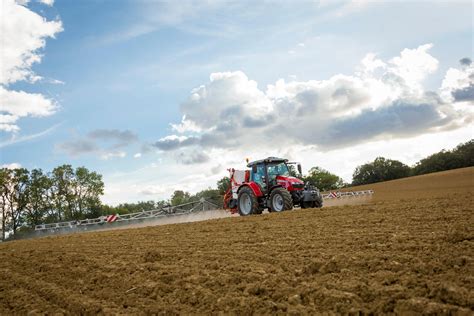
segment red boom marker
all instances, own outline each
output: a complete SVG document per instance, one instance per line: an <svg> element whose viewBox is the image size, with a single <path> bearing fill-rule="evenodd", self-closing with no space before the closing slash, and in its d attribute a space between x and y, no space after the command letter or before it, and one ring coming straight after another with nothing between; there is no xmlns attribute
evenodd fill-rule
<svg viewBox="0 0 474 316"><path fill-rule="evenodd" d="M117 218L117 215L115 214L111 214L113 215L108 215L106 219L107 222L110 223L114 222Z"/></svg>

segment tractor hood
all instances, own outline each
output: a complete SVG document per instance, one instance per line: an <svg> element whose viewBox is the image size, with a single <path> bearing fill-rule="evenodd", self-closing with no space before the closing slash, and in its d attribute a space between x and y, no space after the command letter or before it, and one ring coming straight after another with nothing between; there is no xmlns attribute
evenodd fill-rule
<svg viewBox="0 0 474 316"><path fill-rule="evenodd" d="M291 191L292 190L296 190L303 189L304 185L303 181L295 177L289 176L283 176L279 175L276 177L277 183L277 184L282 186Z"/></svg>

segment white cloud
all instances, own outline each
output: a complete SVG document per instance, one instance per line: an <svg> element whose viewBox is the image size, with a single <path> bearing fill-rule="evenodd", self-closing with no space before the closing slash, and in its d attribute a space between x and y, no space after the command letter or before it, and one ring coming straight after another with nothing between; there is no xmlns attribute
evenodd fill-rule
<svg viewBox="0 0 474 316"><path fill-rule="evenodd" d="M252 117L256 119L263 117L272 110L272 103L258 87L256 82L248 79L243 72L231 72L215 73L211 74L209 83L192 90L190 98L180 107L186 116L186 119L193 123L198 127L203 129L207 129L211 126L217 126L223 121L227 121L232 118L236 119L241 118L247 113L252 113Z"/></svg>
<svg viewBox="0 0 474 316"><path fill-rule="evenodd" d="M39 0L40 2L49 6L52 6L54 4L54 0Z"/></svg>
<svg viewBox="0 0 474 316"><path fill-rule="evenodd" d="M91 131L82 137L77 137L71 140L57 144L56 145L56 149L67 154L71 157L76 157L93 154L104 160L108 160L114 158L122 158L126 157L126 152L120 149L125 148L137 142L138 140L138 136L129 130L105 129L97 129Z"/></svg>
<svg viewBox="0 0 474 316"><path fill-rule="evenodd" d="M370 5L376 4L376 1L360 0L318 0L318 4L320 8L328 8L330 9L328 17L335 17L339 18L359 12L365 9Z"/></svg>
<svg viewBox="0 0 474 316"><path fill-rule="evenodd" d="M474 64L470 63L461 64L461 68L449 68L442 82L441 89L441 95L446 102L453 102L455 101L468 103L472 105L474 102Z"/></svg>
<svg viewBox="0 0 474 316"><path fill-rule="evenodd" d="M122 158L126 157L126 152L122 151L111 151L109 152L105 152L101 154L100 158L104 160L108 160L114 158Z"/></svg>
<svg viewBox="0 0 474 316"><path fill-rule="evenodd" d="M402 78L408 86L414 86L418 88L422 81L428 75L436 71L439 63L437 59L436 59L428 53L428 50L432 48L434 44L424 44L415 49L404 49L399 56L395 57L389 61L390 67L390 71Z"/></svg>
<svg viewBox="0 0 474 316"><path fill-rule="evenodd" d="M185 114L182 119L181 123L177 124L170 124L173 130L179 133L192 132L199 132L203 131L203 129L196 125L193 121L187 120Z"/></svg>
<svg viewBox="0 0 474 316"><path fill-rule="evenodd" d="M130 25L125 28L116 30L112 33L98 38L94 38L95 42L106 44L128 40L154 32L164 27L168 28L173 27L190 33L211 36L223 36L230 33L229 24L217 25L212 24L212 19L207 18L204 24L202 21L202 16L212 16L214 10L225 6L225 2L221 1L182 1L178 2L170 1L147 1L138 6L138 11L140 15L140 22ZM187 26L188 22L192 25Z"/></svg>
<svg viewBox="0 0 474 316"><path fill-rule="evenodd" d="M52 115L58 108L56 102L45 97L42 94L8 90L7 86L15 82L25 80L33 83L43 78L34 73L32 69L33 64L40 62L42 56L39 50L44 48L46 38L54 38L57 33L62 31L62 21L47 21L41 16L25 7L29 1L23 1L21 5L13 0L4 0L0 6L2 21L2 27L0 53L2 60L0 64L0 110L2 114L0 121L0 131L9 132L17 132L21 128L16 124L18 119L29 116L39 117ZM51 6L54 1L42 1Z"/></svg>
<svg viewBox="0 0 474 316"><path fill-rule="evenodd" d="M372 53L369 53L362 59L361 64L362 72L365 74L370 74L372 73L377 69L383 68L382 69L386 68L386 63L379 59L376 59L376 54Z"/></svg>
<svg viewBox="0 0 474 316"><path fill-rule="evenodd" d="M4 164L0 165L0 168L13 169L11 170L16 169L17 169L21 168L21 164L17 163L11 163L9 164Z"/></svg>
<svg viewBox="0 0 474 316"><path fill-rule="evenodd" d="M15 144L32 140L49 134L62 124L63 123L58 123L60 124L56 124L51 127L50 127L45 130L38 133L27 135L19 137L15 134L13 134L9 140L4 141L0 142L0 148L6 147ZM8 125L11 126L13 125Z"/></svg>
<svg viewBox="0 0 474 316"><path fill-rule="evenodd" d="M14 0L3 0L1 8L2 24L2 44L0 48L2 59L0 66L0 84L7 84L22 80L34 79L35 75L31 68L33 64L41 61L41 55L38 50L45 47L45 39L49 37L54 38L57 33L63 31L61 21L48 21L36 13L21 5L16 4Z"/></svg>
<svg viewBox="0 0 474 316"><path fill-rule="evenodd" d="M287 83L282 79L262 90L241 71L212 74L208 83L193 90L190 97L181 107L187 125L196 127L193 134L186 128L174 129L180 134L163 137L154 146L163 151L174 151L186 148L199 148L203 150L243 148L247 150L301 145L306 146L317 146L321 151L389 138L404 138L458 128L472 122L473 111L443 101L437 93L424 91L423 80L437 69L438 61L427 52L433 45L427 44L414 49L404 49L400 55L384 62L370 53L361 62L360 70L353 75L335 75L326 80L294 81Z"/></svg>
<svg viewBox="0 0 474 316"><path fill-rule="evenodd" d="M144 195L154 195L154 196L158 195L162 195L166 193L168 193L169 188L165 186L161 185L148 185L138 189L139 193L143 194Z"/></svg>
<svg viewBox="0 0 474 316"><path fill-rule="evenodd" d="M9 131L17 131L20 129L16 124L17 120L23 117L31 116L36 117L42 117L52 115L57 109L57 105L55 101L46 98L41 94L31 93L27 93L23 91L16 91L8 90L0 86L0 111L7 114L0 115L0 130Z"/></svg>
<svg viewBox="0 0 474 316"><path fill-rule="evenodd" d="M136 155L135 153L133 157L136 158L141 158L142 156L142 154L140 153L136 153Z"/></svg>
<svg viewBox="0 0 474 316"><path fill-rule="evenodd" d="M50 79L48 82L52 84L60 85L64 85L65 83L66 82L56 79Z"/></svg>

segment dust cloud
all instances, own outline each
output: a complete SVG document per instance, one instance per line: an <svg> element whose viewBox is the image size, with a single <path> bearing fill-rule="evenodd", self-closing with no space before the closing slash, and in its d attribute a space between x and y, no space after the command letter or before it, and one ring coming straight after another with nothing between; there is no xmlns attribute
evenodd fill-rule
<svg viewBox="0 0 474 316"><path fill-rule="evenodd" d="M344 197L333 199L325 199L323 205L323 207L339 206L346 205L358 205L365 204L371 202L372 198L372 195L361 195L359 196Z"/></svg>
<svg viewBox="0 0 474 316"><path fill-rule="evenodd" d="M239 215L233 215L229 212L224 210L210 210L208 211L202 211L193 213L176 215L171 215L164 217L146 220L142 222L136 223L131 223L128 225L124 225L117 227L105 227L99 230L112 230L123 229L140 228L144 227L165 225L181 223L186 223L202 221L213 219L223 218L235 216Z"/></svg>

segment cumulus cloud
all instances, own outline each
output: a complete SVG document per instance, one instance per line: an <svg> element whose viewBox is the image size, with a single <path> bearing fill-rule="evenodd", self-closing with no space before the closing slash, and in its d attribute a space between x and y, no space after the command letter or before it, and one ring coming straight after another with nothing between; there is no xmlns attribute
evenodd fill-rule
<svg viewBox="0 0 474 316"><path fill-rule="evenodd" d="M40 2L49 6L52 6L54 4L54 0L39 0Z"/></svg>
<svg viewBox="0 0 474 316"><path fill-rule="evenodd" d="M108 160L114 158L122 158L126 157L126 152L122 151L118 151L116 150L114 151L107 151L103 152L100 156L100 158L104 160Z"/></svg>
<svg viewBox="0 0 474 316"><path fill-rule="evenodd" d="M92 131L81 137L72 140L57 144L56 147L59 151L63 152L72 157L78 157L82 155L93 154L97 155L100 158L106 160L113 158L122 158L126 156L126 151L120 150L138 141L138 136L129 130L105 129L98 129Z"/></svg>
<svg viewBox="0 0 474 316"><path fill-rule="evenodd" d="M424 44L415 49L404 49L399 56L395 57L388 62L394 66L390 67L390 72L401 77L407 85L414 85L417 87L422 83L421 81L428 75L437 70L439 62L432 56L427 51L433 47L433 44Z"/></svg>
<svg viewBox="0 0 474 316"><path fill-rule="evenodd" d="M169 192L170 188L162 185L148 185L138 189L139 193L140 193L144 195L160 195Z"/></svg>
<svg viewBox="0 0 474 316"><path fill-rule="evenodd" d="M115 129L99 129L91 131L87 136L87 137L93 140L97 140L110 141L114 142L114 148L124 147L134 142L138 141L138 136L132 132L128 130L123 131Z"/></svg>
<svg viewBox="0 0 474 316"><path fill-rule="evenodd" d="M41 16L22 5L17 4L14 0L4 0L2 3L2 42L1 50L2 54L2 59L0 75L0 84L7 84L22 80L34 80L36 75L31 69L32 65L41 61L40 49L44 48L46 38L54 38L57 33L63 31L61 21L47 21Z"/></svg>
<svg viewBox="0 0 474 316"><path fill-rule="evenodd" d="M466 57L461 59L460 60L460 64L464 66L470 66L472 62L472 60L470 58Z"/></svg>
<svg viewBox="0 0 474 316"><path fill-rule="evenodd" d="M55 101L45 98L42 94L32 93L27 93L23 91L16 91L8 90L1 86L0 87L0 113L5 113L0 115L0 130L10 132L20 130L16 123L18 119L29 116L38 117L48 116L54 113L57 109L57 105Z"/></svg>
<svg viewBox="0 0 474 316"><path fill-rule="evenodd" d="M2 45L0 45L0 54L2 58L0 65L0 109L1 115L0 130L7 132L17 132L20 128L16 123L19 118L30 116L37 117L52 115L57 109L56 102L47 98L40 94L8 90L8 85L19 81L34 82L42 78L33 72L32 67L35 63L39 63L42 56L40 50L44 48L46 38L54 38L57 33L63 31L61 21L48 21L38 14L26 8L27 1L20 4L12 0L4 0L1 7L2 11ZM52 5L53 1L44 1L44 2Z"/></svg>
<svg viewBox="0 0 474 316"><path fill-rule="evenodd" d="M474 66L469 58L464 58L460 60L461 68L449 68L444 79L442 83L441 90L441 94L444 99L448 102L462 102L467 103L472 105L474 102Z"/></svg>
<svg viewBox="0 0 474 316"><path fill-rule="evenodd" d="M473 112L458 106L457 102L471 98L472 67L464 65L463 69L449 70L440 91L425 91L422 81L438 69L438 60L428 53L433 44L425 44L413 49L405 49L397 56L385 61L380 60L372 53L366 55L354 75L338 74L326 80L295 81L287 82L281 79L263 89L241 71L211 74L209 82L191 91L191 95L181 106L184 120L173 128L174 133L158 140L153 146L164 152L178 152L186 148L188 153L197 150L205 153L215 149L278 149L289 145L316 146L321 149L339 148L378 139L410 137L421 134L453 129L468 123L473 119Z"/></svg>
<svg viewBox="0 0 474 316"><path fill-rule="evenodd" d="M14 170L14 169L18 169L22 167L21 164L17 163L11 163L9 164L4 164L0 165L0 168L4 168Z"/></svg>
<svg viewBox="0 0 474 316"><path fill-rule="evenodd" d="M456 102L457 101L461 102L464 101L474 101L474 84L472 83L470 83L470 85L466 87L458 89L452 91L452 95Z"/></svg>
<svg viewBox="0 0 474 316"><path fill-rule="evenodd" d="M250 113L256 109L260 110L256 113L252 113L253 117L258 118L263 116L272 110L272 103L257 86L257 82L248 79L246 75L242 72L225 72L211 74L209 83L192 90L191 96L186 102L181 105L181 110L186 114L186 119L192 122L198 127L204 129L237 119L244 113Z"/></svg>
<svg viewBox="0 0 474 316"><path fill-rule="evenodd" d="M328 132L322 135L318 143L327 147L332 147L334 140L337 140L336 148L342 145L349 145L363 142L363 141L385 135L411 136L443 125L449 119L443 118L437 109L437 105L428 103L412 104L401 101L397 101L390 105L373 110L365 110L360 115L337 119L332 125Z"/></svg>
<svg viewBox="0 0 474 316"><path fill-rule="evenodd" d="M210 157L206 153L198 151L193 151L191 152L182 152L178 154L178 161L182 163L183 164L188 165L205 163L209 161L210 161Z"/></svg>
<svg viewBox="0 0 474 316"><path fill-rule="evenodd" d="M93 141L86 139L76 139L78 140L74 140L61 143L57 145L57 148L62 151L66 153L72 157L77 157L81 155L86 154L93 153L99 150L99 148Z"/></svg>
<svg viewBox="0 0 474 316"><path fill-rule="evenodd" d="M200 140L200 138L196 137L179 136L175 135L171 135L162 138L157 141L154 145L156 147L164 151L168 151L177 149L181 147L184 147L197 144Z"/></svg>

